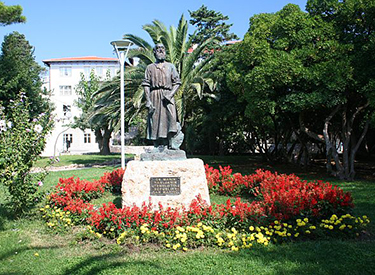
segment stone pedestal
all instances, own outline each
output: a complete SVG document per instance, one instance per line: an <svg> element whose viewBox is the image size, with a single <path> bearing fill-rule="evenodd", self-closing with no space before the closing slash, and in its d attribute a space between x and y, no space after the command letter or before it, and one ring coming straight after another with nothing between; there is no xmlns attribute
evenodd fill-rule
<svg viewBox="0 0 375 275"><path fill-rule="evenodd" d="M165 207L179 207L184 206L188 208L192 200L200 194L203 200L210 204L208 188L203 161L200 159L187 159L184 160L148 161L130 161L127 165L122 184L122 206L131 206L135 205L140 206L145 202L151 202L155 210L160 202Z"/></svg>

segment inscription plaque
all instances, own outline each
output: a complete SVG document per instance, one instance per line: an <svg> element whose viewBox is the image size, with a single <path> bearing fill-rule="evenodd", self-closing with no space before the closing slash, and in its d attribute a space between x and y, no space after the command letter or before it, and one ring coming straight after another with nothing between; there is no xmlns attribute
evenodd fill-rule
<svg viewBox="0 0 375 275"><path fill-rule="evenodd" d="M151 177L150 180L150 195L153 196L176 196L181 194L180 183L180 177Z"/></svg>

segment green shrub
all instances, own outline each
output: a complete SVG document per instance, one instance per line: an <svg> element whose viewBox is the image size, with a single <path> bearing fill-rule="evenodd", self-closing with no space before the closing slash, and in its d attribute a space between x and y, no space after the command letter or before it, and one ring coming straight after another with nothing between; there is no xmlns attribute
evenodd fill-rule
<svg viewBox="0 0 375 275"><path fill-rule="evenodd" d="M36 117L31 117L29 111L29 104L27 98L21 93L19 97L16 101L11 101L11 110L6 116L3 112L4 108L0 105L0 184L5 186L9 192L9 205L12 211L18 215L25 213L32 209L41 198L40 186L43 186L43 180L47 172L39 173L30 173L31 168L43 150L45 145L45 138L52 128L53 123L50 114L42 113Z"/></svg>

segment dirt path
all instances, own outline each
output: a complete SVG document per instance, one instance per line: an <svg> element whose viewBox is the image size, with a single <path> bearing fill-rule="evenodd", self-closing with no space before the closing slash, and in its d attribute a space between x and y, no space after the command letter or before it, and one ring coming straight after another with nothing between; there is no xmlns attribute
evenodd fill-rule
<svg viewBox="0 0 375 275"><path fill-rule="evenodd" d="M51 172L60 171L76 170L94 168L100 168L108 166L112 166L120 164L120 161L116 160L111 160L113 161L99 163L87 164L73 164L65 166L51 166L46 168L46 170ZM32 174L33 173L43 172L43 168L37 167L33 167L31 170Z"/></svg>

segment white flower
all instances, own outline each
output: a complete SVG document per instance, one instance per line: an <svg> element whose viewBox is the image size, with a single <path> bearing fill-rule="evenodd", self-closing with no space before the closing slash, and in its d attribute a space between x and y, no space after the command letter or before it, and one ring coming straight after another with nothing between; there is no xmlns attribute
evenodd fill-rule
<svg viewBox="0 0 375 275"><path fill-rule="evenodd" d="M4 120L0 120L0 128L2 128L6 126L6 121Z"/></svg>
<svg viewBox="0 0 375 275"><path fill-rule="evenodd" d="M6 125L6 121L4 120L0 120L0 132L5 131L7 130Z"/></svg>
<svg viewBox="0 0 375 275"><path fill-rule="evenodd" d="M11 128L12 126L12 122L10 120L7 124L8 128Z"/></svg>
<svg viewBox="0 0 375 275"><path fill-rule="evenodd" d="M43 129L41 125L37 124L39 125L35 125L34 130L35 131L39 133L41 133Z"/></svg>

